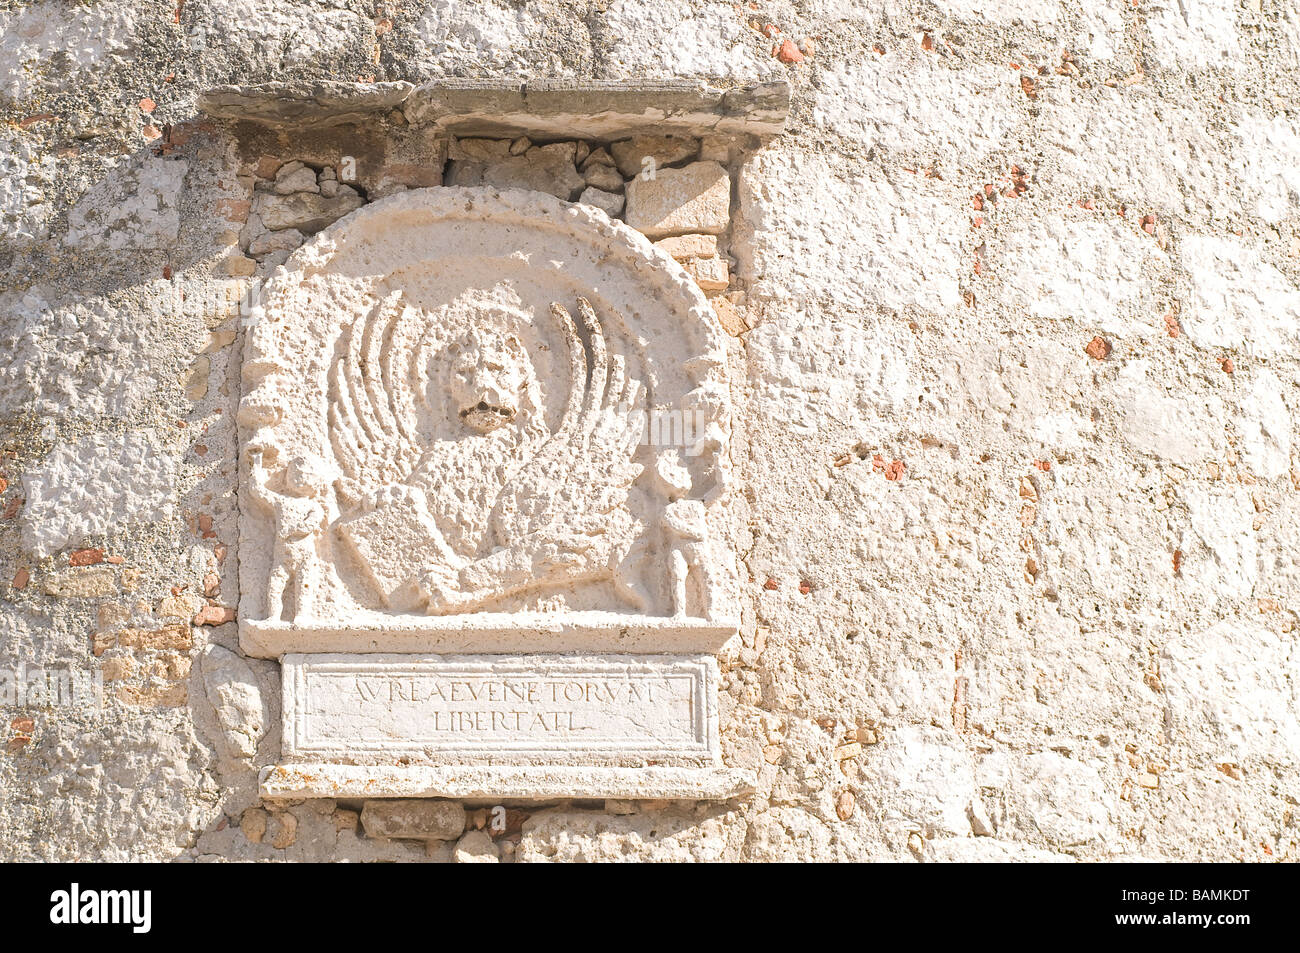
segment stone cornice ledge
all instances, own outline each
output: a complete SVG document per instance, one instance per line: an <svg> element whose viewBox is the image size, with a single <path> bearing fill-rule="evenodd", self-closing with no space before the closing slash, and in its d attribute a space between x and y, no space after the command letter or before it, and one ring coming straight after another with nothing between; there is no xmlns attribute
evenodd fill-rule
<svg viewBox="0 0 1300 953"><path fill-rule="evenodd" d="M700 135L713 134L771 136L782 131L789 108L790 86L783 81L720 88L696 81L611 81L442 79L417 86L403 82L367 84L332 82L218 86L199 95L199 109L211 118L250 121L272 126L336 125L377 119L395 109L402 111L408 123L443 130L453 135L501 137L527 135L534 137L613 139L649 132Z"/></svg>
<svg viewBox="0 0 1300 953"><path fill-rule="evenodd" d="M340 124L371 119L401 107L415 87L406 81L369 84L323 81L311 83L304 82L272 83L245 86L227 85L212 88L201 93L198 100L199 111L214 119L251 121L272 126L289 126L315 124Z"/></svg>
<svg viewBox="0 0 1300 953"><path fill-rule="evenodd" d="M436 797L456 799L538 801L573 798L729 800L746 797L755 791L756 776L743 770L722 768L559 766L367 766L324 763L268 765L260 773L260 797L269 800L293 800L307 798L419 798Z"/></svg>

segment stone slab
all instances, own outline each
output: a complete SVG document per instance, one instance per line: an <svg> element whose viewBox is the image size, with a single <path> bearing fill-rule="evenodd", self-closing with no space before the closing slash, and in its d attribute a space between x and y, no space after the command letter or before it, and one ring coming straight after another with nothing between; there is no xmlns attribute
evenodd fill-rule
<svg viewBox="0 0 1300 953"><path fill-rule="evenodd" d="M735 631L738 586L730 525L730 409L725 340L707 299L676 262L600 210L533 191L469 187L410 190L369 203L307 242L265 283L245 336L240 409L240 633L249 654L271 656L294 652L671 652L712 650ZM527 149L572 165L573 143ZM457 155L493 154L482 142L458 143ZM661 478L633 485L651 465Z"/></svg>
<svg viewBox="0 0 1300 953"><path fill-rule="evenodd" d="M688 81L602 81L457 79L448 77L419 86L410 94L403 108L413 124L432 124L460 136L502 136L527 135L537 138L583 137L612 140L643 133L776 135L782 130L789 107L790 86L782 81L724 88Z"/></svg>
<svg viewBox="0 0 1300 953"><path fill-rule="evenodd" d="M781 132L789 109L790 85L782 81L724 88L691 81L597 81L593 82L446 78L414 87L406 83L277 83L217 86L200 94L199 109L216 119L247 120L269 126L298 126L357 122L401 108L412 125L427 125L463 136L620 139L640 133L715 134L770 136Z"/></svg>
<svg viewBox="0 0 1300 953"><path fill-rule="evenodd" d="M682 799L687 800L725 800L745 797L755 792L756 776L742 770L721 768L646 767L642 768L608 767L578 768L481 766L397 766L381 767L312 763L267 766L260 774L260 797L271 801L311 798L448 798L495 803L506 801L543 801L576 798L634 800Z"/></svg>
<svg viewBox="0 0 1300 953"><path fill-rule="evenodd" d="M430 763L586 766L601 765L669 765L705 767L718 763L717 666L712 656L540 655L521 657L482 655L421 657L397 655L294 654L283 658L283 753L287 760L315 759L343 763L425 762Z"/></svg>
<svg viewBox="0 0 1300 953"><path fill-rule="evenodd" d="M289 125L301 123L339 124L360 121L399 107L414 88L412 84L402 81L367 84L330 81L218 86L202 92L198 101L199 110L215 119L248 120L271 125Z"/></svg>

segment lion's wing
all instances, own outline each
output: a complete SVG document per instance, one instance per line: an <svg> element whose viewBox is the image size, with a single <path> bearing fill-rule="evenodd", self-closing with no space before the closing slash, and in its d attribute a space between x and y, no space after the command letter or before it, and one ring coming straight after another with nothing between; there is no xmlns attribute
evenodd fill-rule
<svg viewBox="0 0 1300 953"><path fill-rule="evenodd" d="M629 376L623 356L610 356L602 327L588 301L579 297L579 320L586 335L586 347L569 312L557 304L551 309L569 349L571 377L569 399L560 425L538 453L515 473L498 498L491 517L492 539L497 546L511 547L543 529L554 535L582 535L605 516L626 504L628 490L642 467L632 462L643 424L640 384Z"/></svg>
<svg viewBox="0 0 1300 953"><path fill-rule="evenodd" d="M405 370L391 365L401 355L389 347L394 324L402 314L400 291L387 297L345 331L337 346L337 357L329 372L329 430L332 447L342 475L338 485L341 494L350 501L357 502L377 488L401 482L415 467L421 454L418 443L397 403Z"/></svg>

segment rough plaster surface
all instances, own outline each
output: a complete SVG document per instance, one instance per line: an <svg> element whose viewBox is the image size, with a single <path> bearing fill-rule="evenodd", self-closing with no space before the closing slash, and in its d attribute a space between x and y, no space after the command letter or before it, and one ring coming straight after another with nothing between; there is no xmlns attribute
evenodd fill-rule
<svg viewBox="0 0 1300 953"><path fill-rule="evenodd" d="M688 860L1283 860L1300 853L1300 754L1295 665L1300 589L1300 483L1294 449L1300 394L1300 215L1296 187L1300 14L1283 2L1034 0L1013 3L787 0L738 9L730 3L421 2L381 14L365 3L184 3L96 3L13 3L0 12L1 303L0 575L4 664L105 676L103 708L3 701L0 752L0 855L7 859ZM399 80L507 77L789 79L795 90L788 129L736 167L727 247L744 331L730 340L737 484L746 506L741 636L721 653L720 721L727 763L758 773L757 793L728 802L654 801L510 806L498 832L481 804L466 804L465 834L394 840L367 834L362 801L258 802L257 772L280 752L278 665L239 655L236 408L239 397L239 283L290 250L242 243L258 155L295 159L287 141L243 156L224 127L196 125L196 94L212 85L286 79ZM784 37L804 46L795 64L772 55Z"/></svg>

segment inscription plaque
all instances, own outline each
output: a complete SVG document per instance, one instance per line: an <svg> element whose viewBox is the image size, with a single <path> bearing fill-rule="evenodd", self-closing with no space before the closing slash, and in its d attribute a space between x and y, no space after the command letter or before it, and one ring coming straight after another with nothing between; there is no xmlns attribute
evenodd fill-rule
<svg viewBox="0 0 1300 953"><path fill-rule="evenodd" d="M404 759L433 761L450 756L460 763L708 764L716 757L715 664L713 657L616 656L584 657L541 655L518 658L494 656L447 656L428 658L394 655L332 655L285 656L285 755L292 757L318 756L341 762Z"/></svg>

